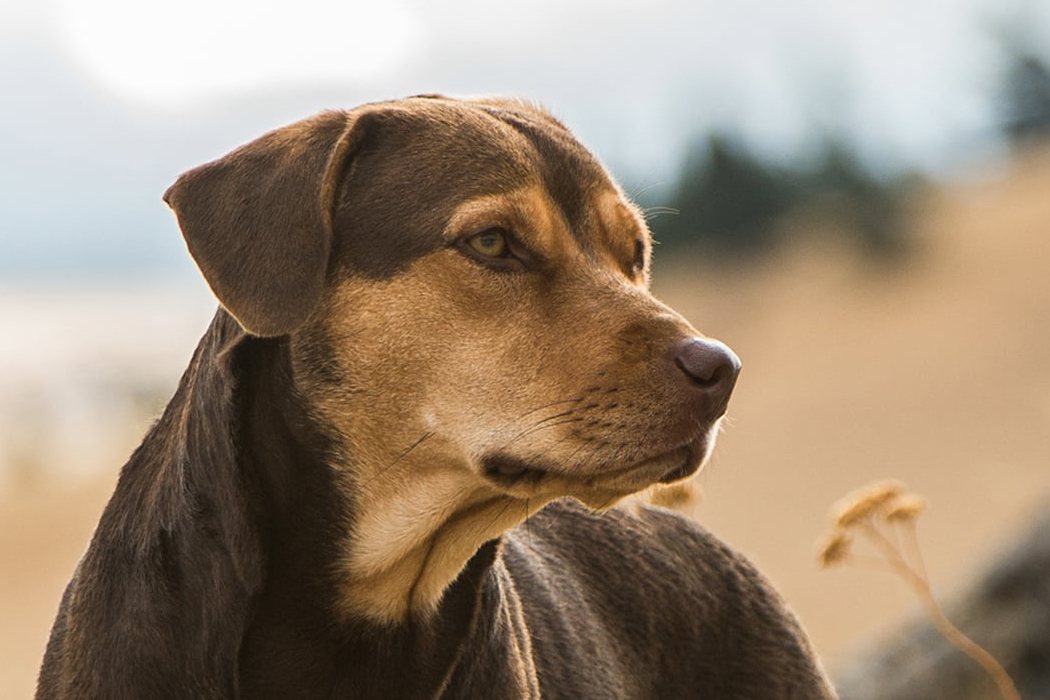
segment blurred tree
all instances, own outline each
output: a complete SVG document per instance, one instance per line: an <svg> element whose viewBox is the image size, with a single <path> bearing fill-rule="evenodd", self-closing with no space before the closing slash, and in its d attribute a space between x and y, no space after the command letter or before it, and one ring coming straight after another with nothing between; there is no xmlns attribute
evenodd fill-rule
<svg viewBox="0 0 1050 700"><path fill-rule="evenodd" d="M724 134L714 133L690 149L667 207L653 207L655 213L677 210L677 215L656 217L650 222L656 239L669 246L694 245L710 255L752 256L777 244L781 231L781 219L802 208L832 221L834 229L854 238L868 253L883 258L893 257L905 250L905 226L902 203L912 181L903 178L885 181L871 174L846 140L836 137L826 138L815 163L778 166L764 161Z"/></svg>
<svg viewBox="0 0 1050 700"><path fill-rule="evenodd" d="M785 175L766 165L724 134L715 133L690 150L671 199L671 206L679 211L676 216L662 217L652 223L657 239L669 245L691 242L722 253L752 252L771 243L774 222L788 210L794 198Z"/></svg>
<svg viewBox="0 0 1050 700"><path fill-rule="evenodd" d="M841 231L855 234L866 253L883 258L891 258L903 253L907 243L904 205L908 192L918 185L918 179L910 175L899 175L887 181L876 177L867 169L845 140L835 137L825 140L818 163L810 176L806 197L815 200L834 201L832 216Z"/></svg>
<svg viewBox="0 0 1050 700"><path fill-rule="evenodd" d="M1050 136L1050 70L1041 58L1029 50L1008 47L1008 61L1001 88L1003 127L1006 134L1015 145L1024 143Z"/></svg>

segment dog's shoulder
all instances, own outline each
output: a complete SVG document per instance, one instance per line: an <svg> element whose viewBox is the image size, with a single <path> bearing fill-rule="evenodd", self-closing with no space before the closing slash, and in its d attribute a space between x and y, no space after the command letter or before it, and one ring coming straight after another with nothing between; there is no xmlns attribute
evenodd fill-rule
<svg viewBox="0 0 1050 700"><path fill-rule="evenodd" d="M615 646L618 653L638 657L645 663L628 666L652 669L653 675L645 683L663 696L674 697L703 688L720 689L736 697L775 698L800 697L813 698L834 697L803 629L780 595L749 560L692 520L658 507L640 506L595 513L572 501L558 501L506 536L504 554L527 611L535 613L529 623L577 637L590 635L578 628L600 628L598 636ZM556 605L557 614L539 610L547 603Z"/></svg>
<svg viewBox="0 0 1050 700"><path fill-rule="evenodd" d="M573 500L565 499L552 503L510 534L510 538L526 549L530 558L558 560L599 580L608 581L623 577L643 582L627 588L643 588L647 594L672 590L678 599L687 591L732 588L743 594L753 587L757 597L779 596L751 563L742 555L693 520L656 506L634 504L600 513L592 511Z"/></svg>

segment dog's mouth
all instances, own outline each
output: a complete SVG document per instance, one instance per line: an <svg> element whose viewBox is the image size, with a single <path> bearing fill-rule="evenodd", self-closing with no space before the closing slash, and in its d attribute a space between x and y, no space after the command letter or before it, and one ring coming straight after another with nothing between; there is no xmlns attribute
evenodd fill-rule
<svg viewBox="0 0 1050 700"><path fill-rule="evenodd" d="M680 445L650 457L635 461L623 466L613 465L585 473L566 470L554 466L503 454L488 455L482 461L482 471L487 478L501 488L514 491L532 488L541 488L545 482L559 481L586 488L595 487L628 492L644 488L654 483L671 483L689 477L699 469L708 453L708 443L712 438L702 436L688 443Z"/></svg>
<svg viewBox="0 0 1050 700"><path fill-rule="evenodd" d="M681 448L677 451L684 451L684 455L680 455L680 460L677 466L664 474L658 479L658 483L667 484L687 478L697 472L702 464L706 445L698 444L702 441L693 441L695 442Z"/></svg>

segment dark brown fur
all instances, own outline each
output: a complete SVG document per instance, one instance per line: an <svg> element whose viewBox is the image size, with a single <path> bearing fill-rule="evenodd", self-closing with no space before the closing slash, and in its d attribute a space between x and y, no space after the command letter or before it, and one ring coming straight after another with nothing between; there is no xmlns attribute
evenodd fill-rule
<svg viewBox="0 0 1050 700"><path fill-rule="evenodd" d="M829 698L834 696L794 615L751 564L695 524L659 508L594 513L569 500L556 501L515 528L483 543L444 591L434 610L412 612L390 625L346 612L344 570L334 565L354 540L363 503L340 465L357 454L316 412L317 400L342 396L355 381L331 354L338 341L325 334L326 296L342 278L390 280L447 245L440 236L458 201L515 189L533 177L524 160L506 155L507 134L486 118L510 125L540 156L542 181L583 250L603 251L588 207L594 183L605 186L600 166L552 117L516 103L482 100L469 108L483 114L469 132L460 123L465 108L444 99L402 101L352 113L331 113L282 129L180 179L168 194L195 258L222 304L168 406L126 465L91 543L62 600L40 675L37 698ZM636 354L649 355L651 327L637 324L624 329Z"/></svg>

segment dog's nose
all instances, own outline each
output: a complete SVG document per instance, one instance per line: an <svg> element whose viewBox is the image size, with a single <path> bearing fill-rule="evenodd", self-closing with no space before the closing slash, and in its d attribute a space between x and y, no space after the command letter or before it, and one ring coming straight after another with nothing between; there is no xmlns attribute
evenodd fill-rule
<svg viewBox="0 0 1050 700"><path fill-rule="evenodd" d="M704 394L707 413L714 417L720 416L724 413L741 368L741 363L738 357L730 348L720 341L691 336L679 342L674 349L674 362L695 389Z"/></svg>

